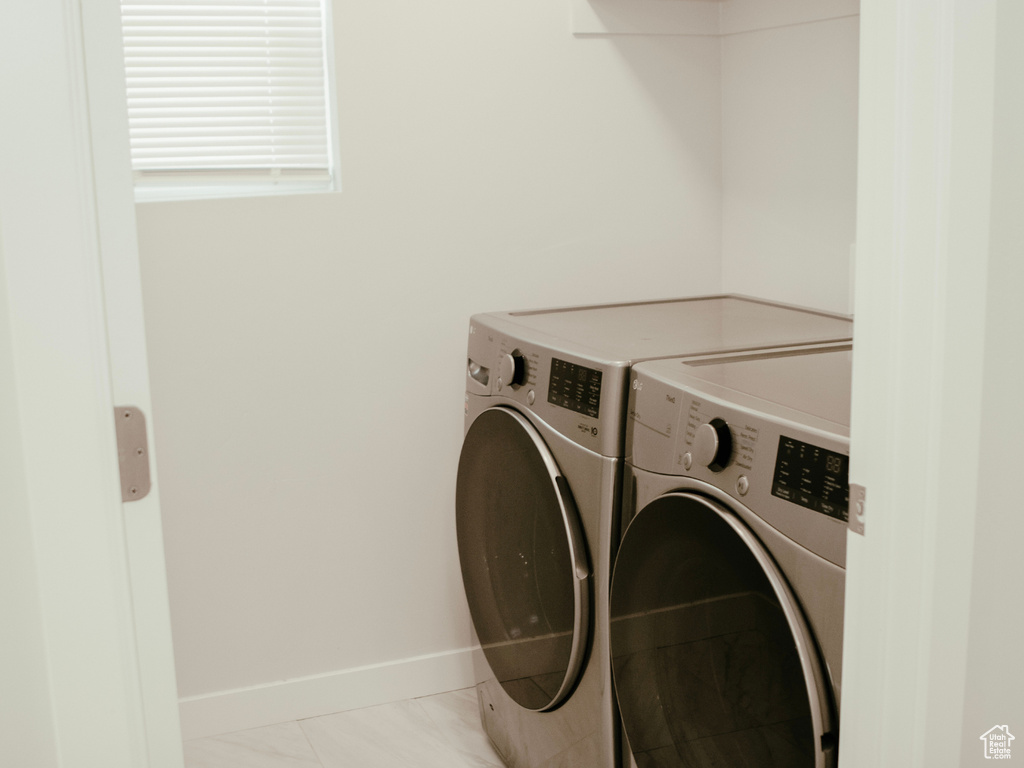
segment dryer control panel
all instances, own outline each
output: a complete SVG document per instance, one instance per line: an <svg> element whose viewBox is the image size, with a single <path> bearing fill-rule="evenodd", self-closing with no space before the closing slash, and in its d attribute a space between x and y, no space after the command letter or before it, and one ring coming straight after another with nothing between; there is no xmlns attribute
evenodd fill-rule
<svg viewBox="0 0 1024 768"><path fill-rule="evenodd" d="M557 358L552 356L548 388L547 402L597 419L600 412L602 371Z"/></svg>
<svg viewBox="0 0 1024 768"><path fill-rule="evenodd" d="M466 394L505 400L508 404L534 413L568 439L604 456L621 456L624 437L621 410L629 366L626 362L589 359L562 347L553 340L547 345L543 339L527 339L487 323L493 318L476 316L471 320L467 359Z"/></svg>

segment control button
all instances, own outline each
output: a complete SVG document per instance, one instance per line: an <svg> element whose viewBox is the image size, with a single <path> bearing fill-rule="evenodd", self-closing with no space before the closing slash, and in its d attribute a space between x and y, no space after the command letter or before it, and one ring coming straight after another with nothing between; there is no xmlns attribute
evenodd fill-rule
<svg viewBox="0 0 1024 768"><path fill-rule="evenodd" d="M683 455L682 460L682 465L685 470L690 470L692 466L693 460L692 453L688 452Z"/></svg>
<svg viewBox="0 0 1024 768"><path fill-rule="evenodd" d="M732 437L727 423L719 418L714 418L709 422L701 425L697 430L693 450L695 460L715 472L721 472L729 463L732 456Z"/></svg>
<svg viewBox="0 0 1024 768"><path fill-rule="evenodd" d="M517 348L510 353L504 355L499 359L498 371L500 379L506 382L513 387L518 387L525 383L527 376L527 368L525 356Z"/></svg>
<svg viewBox="0 0 1024 768"><path fill-rule="evenodd" d="M749 482L747 476L740 476L737 482L737 491L740 496L744 496L748 493L749 489Z"/></svg>
<svg viewBox="0 0 1024 768"><path fill-rule="evenodd" d="M534 390L529 390L527 394L527 401L529 405L534 405L536 396Z"/></svg>

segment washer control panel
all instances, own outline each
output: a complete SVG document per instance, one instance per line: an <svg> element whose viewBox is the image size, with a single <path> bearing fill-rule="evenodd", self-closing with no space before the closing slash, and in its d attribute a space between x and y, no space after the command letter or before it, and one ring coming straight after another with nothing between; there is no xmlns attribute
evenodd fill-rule
<svg viewBox="0 0 1024 768"><path fill-rule="evenodd" d="M755 457L759 437L765 427L758 425L757 420L737 413L717 402L688 393L681 393L686 409L680 412L680 420L686 422L680 443L676 448L676 465L694 476L705 475L717 486L736 497L744 497L749 493L755 466Z"/></svg>
<svg viewBox="0 0 1024 768"><path fill-rule="evenodd" d="M698 464L708 468L715 472L721 472L731 463L733 455L733 444L731 431L728 425L723 419L716 417L696 428L693 444L693 454Z"/></svg>
<svg viewBox="0 0 1024 768"><path fill-rule="evenodd" d="M845 561L845 536L835 529L847 523L849 502L849 451L848 428L702 378L706 371L698 366L691 367L676 359L640 363L631 370L625 456L635 468L666 476L680 476L706 483L748 507L771 525L838 565Z"/></svg>
<svg viewBox="0 0 1024 768"><path fill-rule="evenodd" d="M847 455L787 436L780 435L771 490L772 495L834 518L847 522L849 505L849 459Z"/></svg>
<svg viewBox="0 0 1024 768"><path fill-rule="evenodd" d="M723 469L731 463L747 471L752 469L755 449L759 433L759 428L748 420L730 423L715 415L714 408L708 408L697 398L689 400L690 405L686 417L686 444L697 446L701 429L707 436L709 429L721 435L722 429L717 423L727 425L732 451L728 461L721 464ZM711 466L709 461L705 466Z"/></svg>

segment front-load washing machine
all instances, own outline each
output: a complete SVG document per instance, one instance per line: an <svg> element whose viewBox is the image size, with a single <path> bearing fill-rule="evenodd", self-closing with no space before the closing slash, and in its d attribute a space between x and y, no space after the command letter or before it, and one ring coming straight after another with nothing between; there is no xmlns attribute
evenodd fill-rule
<svg viewBox="0 0 1024 768"><path fill-rule="evenodd" d="M456 524L464 587L484 662L477 671L479 704L484 729L509 766L516 768L613 768L620 764L619 731L608 660L607 598L612 559L618 538L625 418L630 366L638 360L720 351L741 354L782 345L799 346L852 337L851 319L737 296L714 296L654 302L476 315L470 320L466 382L465 438L459 462L456 492Z"/></svg>
<svg viewBox="0 0 1024 768"><path fill-rule="evenodd" d="M848 457L852 351L841 347L683 361L662 359L632 368L623 513L625 528L615 562L610 593L610 645L615 689L625 740L624 758L640 768L743 766L751 768L822 768L837 764L848 500Z"/></svg>

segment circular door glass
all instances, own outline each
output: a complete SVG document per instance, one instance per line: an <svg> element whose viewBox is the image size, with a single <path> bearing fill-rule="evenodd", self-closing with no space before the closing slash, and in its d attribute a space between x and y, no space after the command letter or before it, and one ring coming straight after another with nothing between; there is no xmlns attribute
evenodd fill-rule
<svg viewBox="0 0 1024 768"><path fill-rule="evenodd" d="M685 493L662 497L644 508L628 527L617 556L612 582L610 611L613 676L620 712L629 743L639 766L702 768L717 766L808 768L825 765L831 735L822 739L822 723L831 722L817 693L817 656L802 619L795 616L795 602L767 553L741 523L712 501Z"/></svg>
<svg viewBox="0 0 1024 768"><path fill-rule="evenodd" d="M511 698L527 710L544 710L556 707L571 690L581 668L589 620L589 581L580 545L579 522L567 485L538 433L523 416L507 409L495 408L480 414L467 433L460 458L456 494L456 517L459 553L464 585L475 629L492 672Z"/></svg>

